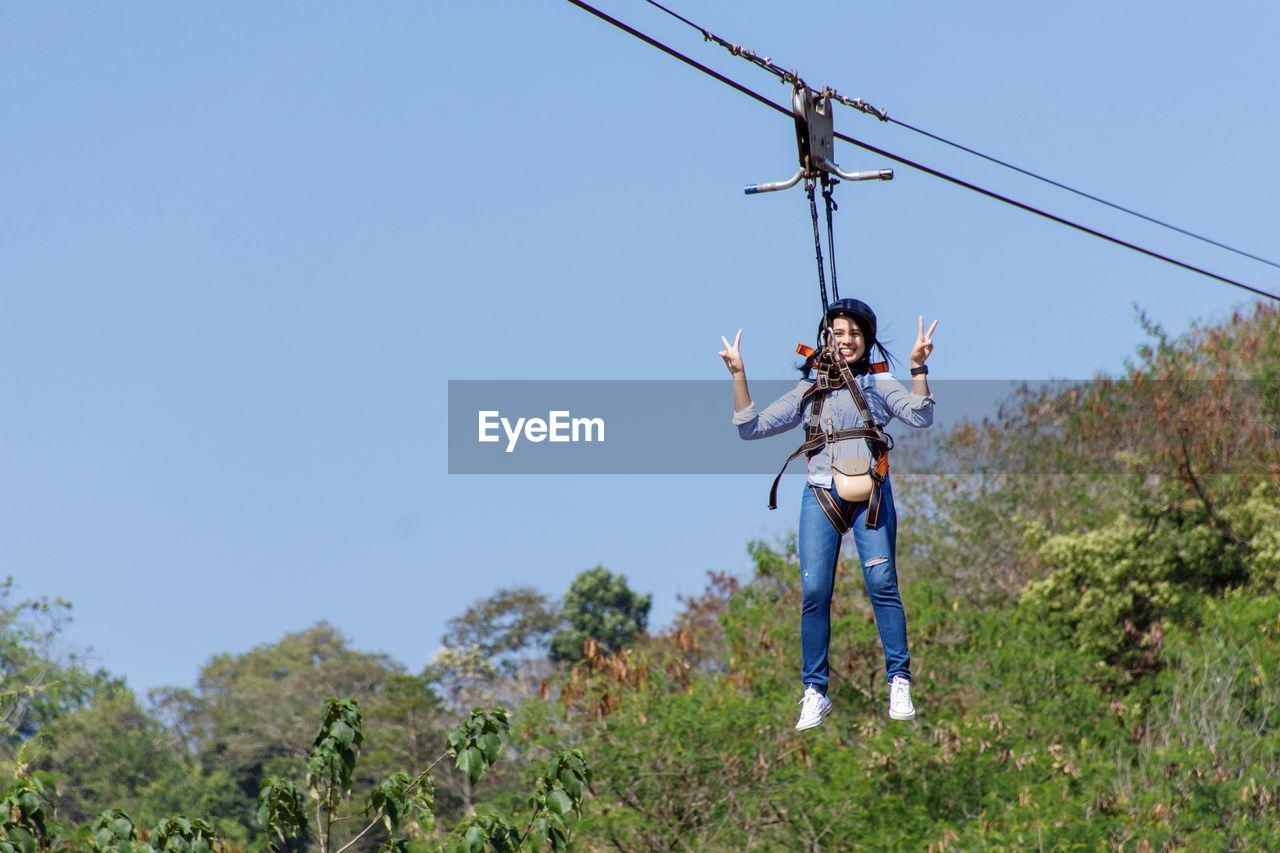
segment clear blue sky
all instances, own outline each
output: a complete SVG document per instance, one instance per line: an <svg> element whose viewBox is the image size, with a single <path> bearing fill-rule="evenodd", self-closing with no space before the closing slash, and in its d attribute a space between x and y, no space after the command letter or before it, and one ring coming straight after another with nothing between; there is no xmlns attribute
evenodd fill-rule
<svg viewBox="0 0 1280 853"><path fill-rule="evenodd" d="M748 539L779 536L795 522L801 479L792 477L777 513L766 511L767 477L452 477L446 474L446 380L470 378L712 378L727 375L715 351L740 326L749 377L786 378L795 342L813 335L816 299L806 204L800 191L746 199L740 187L794 170L790 123L560 1L483 3L0 4L0 573L14 575L25 595L64 595L76 605L72 637L137 688L190 683L211 653L243 650L327 618L365 649L387 651L414 670L437 648L446 619L500 586L527 583L559 595L577 572L601 562L655 597L654 625L670 620L677 592L697 592L708 569L745 570ZM1262 254L1278 255L1280 106L1275 48L1280 14L1272 3L976 4L685 3L677 8L728 37L926 128ZM1116 248L901 168L894 183L841 187L842 292L874 304L897 355L905 359L918 312L938 318L934 378L1080 378L1118 369L1140 340L1133 302L1175 331L1248 303L1247 294ZM1276 291L1278 271L1179 239L842 109L836 126L880 145ZM786 89L638 1L610 0L603 7L782 101ZM845 169L893 165L841 147ZM776 438L780 462L794 441Z"/></svg>

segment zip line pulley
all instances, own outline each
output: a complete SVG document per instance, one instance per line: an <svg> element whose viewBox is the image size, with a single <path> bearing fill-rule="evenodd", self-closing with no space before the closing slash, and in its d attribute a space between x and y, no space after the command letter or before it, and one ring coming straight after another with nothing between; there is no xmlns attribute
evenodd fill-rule
<svg viewBox="0 0 1280 853"><path fill-rule="evenodd" d="M799 183L802 178L811 180L820 176L830 181L833 176L846 181L893 180L893 169L885 169L856 172L843 172L834 161L834 135L832 109L833 103L825 91L814 96L806 86L799 84L794 88L792 102L795 121L800 168L792 177L784 181L758 184L746 187L744 192L749 195L789 189Z"/></svg>
<svg viewBox="0 0 1280 853"><path fill-rule="evenodd" d="M893 180L893 169L845 172L834 163L833 103L830 90L814 93L800 80L794 85L792 103L800 168L792 177L784 181L758 184L746 187L744 192L749 195L790 189L803 179L811 213L822 307L824 319L829 307L815 193L816 186L820 181L826 209L827 240L830 257L832 302L839 300L833 233L833 211L838 208L833 198L834 187L841 181ZM820 345L826 347L825 332Z"/></svg>

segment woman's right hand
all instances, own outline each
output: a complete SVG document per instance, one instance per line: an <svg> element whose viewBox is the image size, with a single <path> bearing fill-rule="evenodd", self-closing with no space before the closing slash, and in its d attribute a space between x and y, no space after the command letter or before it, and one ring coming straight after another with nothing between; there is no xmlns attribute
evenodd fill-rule
<svg viewBox="0 0 1280 853"><path fill-rule="evenodd" d="M731 374L735 376L744 374L745 370L739 346L742 335L742 329L739 329L732 345L722 334L722 341L726 349L719 352Z"/></svg>

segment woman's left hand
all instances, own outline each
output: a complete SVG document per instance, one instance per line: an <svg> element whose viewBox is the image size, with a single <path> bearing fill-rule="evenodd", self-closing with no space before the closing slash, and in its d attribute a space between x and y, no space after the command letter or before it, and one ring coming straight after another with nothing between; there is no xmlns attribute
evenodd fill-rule
<svg viewBox="0 0 1280 853"><path fill-rule="evenodd" d="M923 366L933 349L932 335L938 324L939 320L935 319L926 333L923 324L923 315L920 315L918 336L910 356L910 366L915 367Z"/></svg>

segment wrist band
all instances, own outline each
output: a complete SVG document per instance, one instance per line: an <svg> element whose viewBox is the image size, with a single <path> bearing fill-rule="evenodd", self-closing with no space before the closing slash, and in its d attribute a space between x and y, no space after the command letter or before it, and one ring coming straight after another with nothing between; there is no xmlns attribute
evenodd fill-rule
<svg viewBox="0 0 1280 853"><path fill-rule="evenodd" d="M914 367L910 369L910 373L912 376L923 375L927 375L928 371L927 365L922 365L919 367Z"/></svg>

